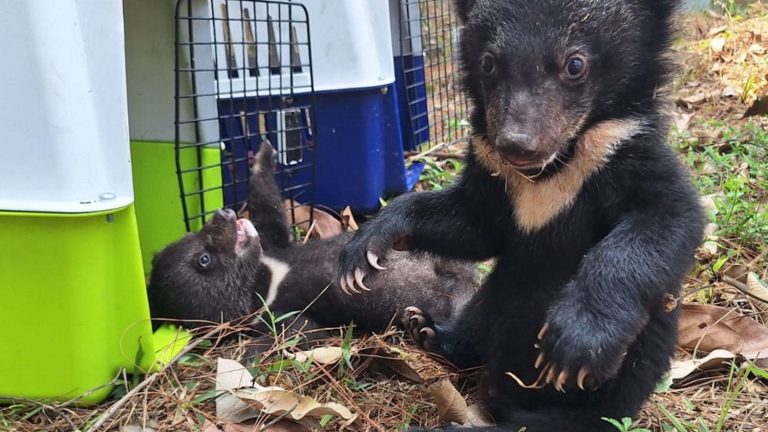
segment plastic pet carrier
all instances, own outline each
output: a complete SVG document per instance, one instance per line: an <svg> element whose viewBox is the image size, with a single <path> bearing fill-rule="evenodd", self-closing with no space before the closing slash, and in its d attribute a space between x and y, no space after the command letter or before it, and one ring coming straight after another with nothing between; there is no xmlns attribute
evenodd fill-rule
<svg viewBox="0 0 768 432"><path fill-rule="evenodd" d="M52 7L51 1L30 0L21 2L0 2L0 34L8 60L0 70L0 147L4 153L0 160L0 301L0 325L3 330L3 354L0 358L0 400L18 399L71 400L87 404L105 399L120 370L146 371L154 364L157 342L150 325L135 213L128 133L122 5L118 2L64 0Z"/></svg>
<svg viewBox="0 0 768 432"><path fill-rule="evenodd" d="M178 102L194 101L192 113L177 109L180 184L191 229L195 228L194 219L203 219L220 204L238 210L247 196L248 156L266 139L279 151L279 165L277 179L287 198L303 203L318 203L338 209L348 205L361 212L378 209L381 196L405 192L417 179L405 167L402 126L396 89L389 0L314 0L300 1L180 0L177 9L177 82L192 81L190 88L177 85Z"/></svg>

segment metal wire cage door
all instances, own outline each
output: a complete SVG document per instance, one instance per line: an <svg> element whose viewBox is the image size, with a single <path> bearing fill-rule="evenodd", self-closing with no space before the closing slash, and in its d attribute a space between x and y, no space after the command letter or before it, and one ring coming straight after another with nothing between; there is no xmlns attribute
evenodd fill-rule
<svg viewBox="0 0 768 432"><path fill-rule="evenodd" d="M294 207L299 203L310 206L309 219L314 198L315 155L317 143L315 131L314 94L309 15L303 5L286 1L242 0L178 0L176 7L176 32L175 121L176 167L186 229L197 230L217 208L226 207L239 212L247 208L249 167L262 142L267 141L278 151L276 179L284 196ZM294 224L304 223L292 212Z"/></svg>

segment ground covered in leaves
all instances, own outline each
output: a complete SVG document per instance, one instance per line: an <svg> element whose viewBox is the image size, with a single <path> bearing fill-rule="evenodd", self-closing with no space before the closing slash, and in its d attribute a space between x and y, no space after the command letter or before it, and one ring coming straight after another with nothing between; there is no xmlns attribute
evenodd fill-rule
<svg viewBox="0 0 768 432"><path fill-rule="evenodd" d="M723 12L685 16L681 35L672 55L680 70L667 94L674 120L671 142L690 169L710 218L705 245L697 252L698 264L685 285L683 298L672 301L685 303L680 331L680 349L670 379L664 382L633 425L617 423L617 431L768 431L768 360L768 286L768 245L768 38L768 7L759 4L744 8L727 8ZM201 431L304 431L321 426L328 430L393 431L412 425L435 426L445 419L476 422L481 414L466 406L463 395L471 402L477 374L460 374L409 345L397 331L354 339L348 329L340 329L337 337L324 343L324 350L298 354L293 342L276 335L273 349L260 355L255 365L248 356L247 339L237 335L235 326L220 326L198 332L188 350L161 371L146 375L143 382L129 376L118 377L111 400L96 407L82 408L70 403L49 404L21 401L0 408L0 430L26 431L117 430L134 432L158 430ZM427 167L418 189L438 189L450 181L461 167L461 145L418 157ZM226 399L217 396L217 370L222 368L221 358L238 360L248 372L249 388ZM239 402L258 409L250 420L226 410ZM226 375L219 374L218 384L221 389Z"/></svg>

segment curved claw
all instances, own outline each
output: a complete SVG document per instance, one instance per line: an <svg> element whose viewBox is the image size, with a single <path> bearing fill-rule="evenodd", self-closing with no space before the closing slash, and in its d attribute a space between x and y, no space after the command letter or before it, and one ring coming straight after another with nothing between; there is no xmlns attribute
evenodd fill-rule
<svg viewBox="0 0 768 432"><path fill-rule="evenodd" d="M419 333L425 337L427 339L435 338L436 334L433 329L429 328L430 327L426 327L419 330Z"/></svg>
<svg viewBox="0 0 768 432"><path fill-rule="evenodd" d="M409 321L414 322L415 320L417 328L418 327L423 327L426 322L425 318L421 315L414 315L409 318Z"/></svg>
<svg viewBox="0 0 768 432"><path fill-rule="evenodd" d="M413 306L410 306L405 308L405 311L410 314L409 318L414 315L423 315L423 311L417 307Z"/></svg>
<svg viewBox="0 0 768 432"><path fill-rule="evenodd" d="M539 332L537 336L538 340L542 340L548 331L549 329L549 324L547 323L546 322Z"/></svg>
<svg viewBox="0 0 768 432"><path fill-rule="evenodd" d="M361 292L355 288L355 280L353 275L348 273L345 277L347 287L351 293L360 294Z"/></svg>
<svg viewBox="0 0 768 432"><path fill-rule="evenodd" d="M344 278L343 276L338 278L339 287L343 293L348 294L346 295L351 295L353 294L349 291L347 286L345 276Z"/></svg>
<svg viewBox="0 0 768 432"><path fill-rule="evenodd" d="M366 291L371 291L371 289L366 286L363 281L365 274L362 269L355 269L354 275L354 279L358 286L362 289Z"/></svg>
<svg viewBox="0 0 768 432"><path fill-rule="evenodd" d="M366 255L369 263L372 267L378 270L383 270L387 268L382 266L378 263L379 257L375 254L369 250Z"/></svg>
<svg viewBox="0 0 768 432"><path fill-rule="evenodd" d="M539 353L535 362L534 367L537 369L539 369L544 362L545 359L543 351L542 353Z"/></svg>
<svg viewBox="0 0 768 432"><path fill-rule="evenodd" d="M545 380L545 383L548 384L553 383L556 376L557 376L557 372L555 367L550 363L548 366L549 366L549 371Z"/></svg>
<svg viewBox="0 0 768 432"><path fill-rule="evenodd" d="M569 376L568 372L566 371L562 371L557 378L556 383L555 381L554 388L560 392L564 392L563 386L564 386Z"/></svg>
<svg viewBox="0 0 768 432"><path fill-rule="evenodd" d="M582 390L585 390L585 387L584 382L589 373L586 367L582 367L579 371L577 375L576 383L578 387Z"/></svg>

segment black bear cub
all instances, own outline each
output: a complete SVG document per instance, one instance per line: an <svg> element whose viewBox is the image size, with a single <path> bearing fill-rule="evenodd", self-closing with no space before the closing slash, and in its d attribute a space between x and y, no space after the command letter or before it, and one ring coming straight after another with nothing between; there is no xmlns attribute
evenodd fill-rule
<svg viewBox="0 0 768 432"><path fill-rule="evenodd" d="M334 282L339 252L350 238L351 233L298 245L291 243L288 224L283 211L282 198L273 177L274 151L268 143L264 143L257 154L255 163L251 170L249 203L253 221L238 218L232 210L219 210L199 232L188 234L156 255L148 289L152 317L185 321L187 327L234 320L251 315L267 304L277 317L289 312L306 310L296 325L305 330L339 326L354 322L358 328L371 331L384 331L392 321L399 326L403 308L412 304L429 311L438 321L447 319L473 295L478 288L474 269L465 263L425 256L411 257L409 252L399 252L382 272L368 282L368 287L376 292L363 301L345 294ZM263 322L256 320L252 328L256 334L267 330Z"/></svg>
<svg viewBox="0 0 768 432"><path fill-rule="evenodd" d="M353 274L371 274L395 243L449 257L476 260L498 257L495 269L467 306L450 323L433 325L427 312L411 307L411 324L426 348L442 354L459 366L486 365L489 386L486 401L498 427L461 429L475 431L612 431L612 426L600 418L634 417L668 368L675 348L678 310L666 310L665 299L678 296L681 282L693 262L693 253L702 236L703 216L686 173L666 144L667 124L659 91L669 78L666 50L672 36L671 21L678 2L670 0L456 0L461 25L460 44L464 87L473 102L471 121L474 130L464 172L454 186L441 191L408 194L396 200L357 233L340 256L339 278L348 281Z"/></svg>

